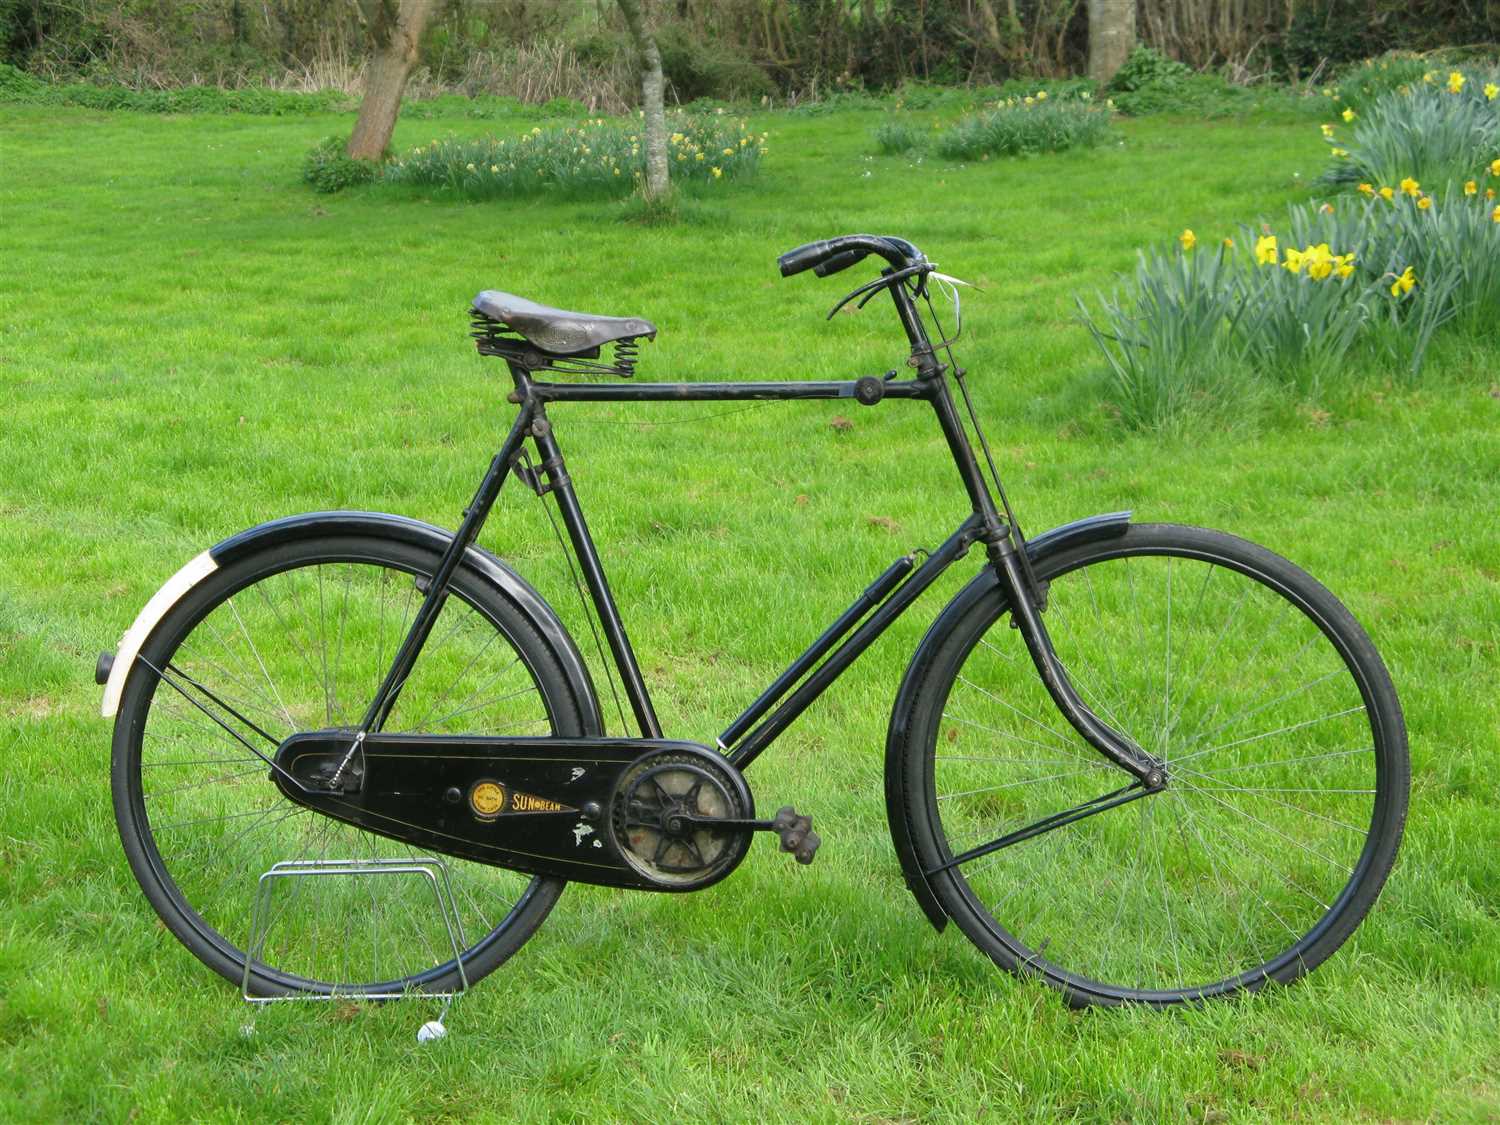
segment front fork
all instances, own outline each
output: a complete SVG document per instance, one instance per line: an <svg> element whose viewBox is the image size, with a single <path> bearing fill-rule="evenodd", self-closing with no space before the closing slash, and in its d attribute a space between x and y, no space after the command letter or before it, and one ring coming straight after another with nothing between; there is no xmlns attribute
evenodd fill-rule
<svg viewBox="0 0 1500 1125"><path fill-rule="evenodd" d="M1008 595L1013 623L1021 634L1036 670L1058 710L1085 741L1121 769L1131 774L1148 791L1159 790L1167 784L1165 765L1099 718L1078 694L1057 655L1042 618L1042 608L1038 603L1039 595L1024 568L1009 528L990 536L986 544L989 559Z"/></svg>

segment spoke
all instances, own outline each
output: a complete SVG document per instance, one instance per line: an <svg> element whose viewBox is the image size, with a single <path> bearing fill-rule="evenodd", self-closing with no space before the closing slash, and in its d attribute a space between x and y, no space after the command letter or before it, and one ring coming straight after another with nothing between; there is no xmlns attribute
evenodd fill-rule
<svg viewBox="0 0 1500 1125"><path fill-rule="evenodd" d="M956 678L960 681L1048 734L1064 749L1071 749L1070 740L1054 728L1021 711L1006 701L976 684L961 673Z"/></svg>
<svg viewBox="0 0 1500 1125"><path fill-rule="evenodd" d="M1171 763L1175 768L1184 762L1192 760L1217 751L1251 743L1311 726L1329 720L1360 712L1365 708L1361 705L1282 727L1275 730L1200 750L1177 759Z"/></svg>
<svg viewBox="0 0 1500 1125"><path fill-rule="evenodd" d="M290 728L296 729L297 725L286 706L259 653L245 626L233 599L229 598L225 603L229 608L257 663Z"/></svg>
<svg viewBox="0 0 1500 1125"><path fill-rule="evenodd" d="M945 711L942 716L952 721L991 734L1053 753L1061 748L1072 756L1068 762L1091 762L1088 757L1069 746L1060 747L1052 743L1046 743L1024 737L1013 732L989 726ZM1039 758L1035 761L1048 760Z"/></svg>
<svg viewBox="0 0 1500 1125"><path fill-rule="evenodd" d="M1010 782L949 794L937 796L936 800L940 802L994 791L1027 786L1064 778L1080 776L1095 772L1093 768L1081 770L1076 770Z"/></svg>

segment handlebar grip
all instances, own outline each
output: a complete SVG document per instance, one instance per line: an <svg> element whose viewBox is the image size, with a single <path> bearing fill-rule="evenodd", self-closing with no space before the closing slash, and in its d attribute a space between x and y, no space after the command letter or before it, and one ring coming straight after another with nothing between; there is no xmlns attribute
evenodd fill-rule
<svg viewBox="0 0 1500 1125"><path fill-rule="evenodd" d="M826 277L851 266L862 260L867 256L868 252L863 250L846 250L835 254L814 266L814 274L819 277Z"/></svg>
<svg viewBox="0 0 1500 1125"><path fill-rule="evenodd" d="M829 240L821 240L800 246L779 256L778 264L782 277L788 277L817 266L833 252L834 248Z"/></svg>

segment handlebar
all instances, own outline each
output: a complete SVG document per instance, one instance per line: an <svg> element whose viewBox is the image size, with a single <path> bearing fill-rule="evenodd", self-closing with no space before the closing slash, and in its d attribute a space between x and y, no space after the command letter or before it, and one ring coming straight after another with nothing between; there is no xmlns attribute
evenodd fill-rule
<svg viewBox="0 0 1500 1125"><path fill-rule="evenodd" d="M811 268L818 277L825 277L856 264L871 253L884 258L895 269L901 269L925 261L921 251L909 241L892 236L876 236L865 234L852 234L805 244L783 254L777 259L782 277L789 277Z"/></svg>

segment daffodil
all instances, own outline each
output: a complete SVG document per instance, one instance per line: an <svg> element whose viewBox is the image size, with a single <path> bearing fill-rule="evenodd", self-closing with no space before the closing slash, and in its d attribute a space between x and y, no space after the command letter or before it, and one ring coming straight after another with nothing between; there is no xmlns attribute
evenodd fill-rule
<svg viewBox="0 0 1500 1125"><path fill-rule="evenodd" d="M1446 85L1450 93L1457 94L1461 92L1466 80L1462 73L1457 71L1451 71Z"/></svg>
<svg viewBox="0 0 1500 1125"><path fill-rule="evenodd" d="M1308 247L1301 257L1301 264L1305 266L1310 277L1314 280L1324 280L1331 274L1335 263L1327 242L1314 246Z"/></svg>
<svg viewBox="0 0 1500 1125"><path fill-rule="evenodd" d="M1038 101L1046 100L1047 96L1047 91L1043 90L1039 91L1036 97Z"/></svg>
<svg viewBox="0 0 1500 1125"><path fill-rule="evenodd" d="M1264 235L1257 240L1254 250L1254 254L1258 264L1267 265L1275 265L1278 258L1278 244L1275 235Z"/></svg>
<svg viewBox="0 0 1500 1125"><path fill-rule="evenodd" d="M1366 182L1363 182L1359 184L1357 189L1360 193L1369 197L1373 197L1374 194L1374 190L1371 184Z"/></svg>
<svg viewBox="0 0 1500 1125"><path fill-rule="evenodd" d="M1388 186L1382 186L1379 190L1379 195L1387 201L1393 201L1394 192L1392 188Z"/></svg>
<svg viewBox="0 0 1500 1125"><path fill-rule="evenodd" d="M1293 248L1288 248L1284 253L1282 264L1285 269L1294 274L1299 274L1303 266L1305 256L1303 252Z"/></svg>
<svg viewBox="0 0 1500 1125"><path fill-rule="evenodd" d="M1340 279L1348 278L1353 272L1354 253L1334 256L1334 267L1337 274Z"/></svg>
<svg viewBox="0 0 1500 1125"><path fill-rule="evenodd" d="M1178 239L1184 251L1190 251L1195 247L1197 240L1194 232L1190 229L1185 229L1181 234Z"/></svg>
<svg viewBox="0 0 1500 1125"><path fill-rule="evenodd" d="M1421 210L1429 210L1432 205L1431 198L1425 195L1417 200L1417 207Z"/></svg>
<svg viewBox="0 0 1500 1125"><path fill-rule="evenodd" d="M1496 196L1496 192L1494 188L1487 188L1485 192L1485 198L1488 200L1493 200Z"/></svg>
<svg viewBox="0 0 1500 1125"><path fill-rule="evenodd" d="M1324 202L1319 208L1320 212L1326 214L1333 214L1335 209L1331 203Z"/></svg>
<svg viewBox="0 0 1500 1125"><path fill-rule="evenodd" d="M1463 188L1465 196L1472 196L1476 194L1478 190L1476 181L1470 180L1465 182Z"/></svg>
<svg viewBox="0 0 1500 1125"><path fill-rule="evenodd" d="M1331 124L1325 123L1320 126L1322 134L1325 138L1331 138L1334 134L1334 126Z"/></svg>
<svg viewBox="0 0 1500 1125"><path fill-rule="evenodd" d="M1500 93L1500 87L1493 83L1488 83L1483 88L1483 92L1487 100L1493 101Z"/></svg>
<svg viewBox="0 0 1500 1125"><path fill-rule="evenodd" d="M1492 175L1500 176L1500 158L1497 158L1492 161L1489 167Z"/></svg>
<svg viewBox="0 0 1500 1125"><path fill-rule="evenodd" d="M466 166L466 170L472 173L476 171L476 166L473 162L469 162Z"/></svg>
<svg viewBox="0 0 1500 1125"><path fill-rule="evenodd" d="M715 179L718 179L722 177L723 173L721 168L717 166L713 166L711 169L712 174Z"/></svg>
<svg viewBox="0 0 1500 1125"><path fill-rule="evenodd" d="M1390 293L1394 298L1410 292L1416 283L1413 267L1408 266L1401 275L1397 276L1390 287Z"/></svg>
<svg viewBox="0 0 1500 1125"><path fill-rule="evenodd" d="M1404 193L1409 196L1415 198L1420 195L1420 183L1411 177L1407 177L1402 180L1399 186Z"/></svg>
<svg viewBox="0 0 1500 1125"><path fill-rule="evenodd" d="M1492 220L1497 223L1500 223L1500 206L1497 206L1492 213Z"/></svg>
<svg viewBox="0 0 1500 1125"><path fill-rule="evenodd" d="M1222 240L1222 244L1225 249L1233 249L1235 244L1232 238L1226 237Z"/></svg>

